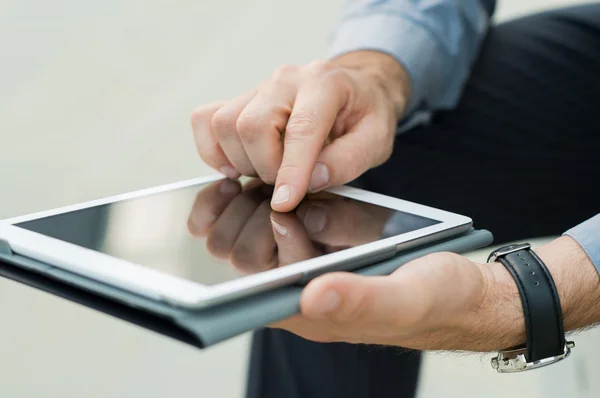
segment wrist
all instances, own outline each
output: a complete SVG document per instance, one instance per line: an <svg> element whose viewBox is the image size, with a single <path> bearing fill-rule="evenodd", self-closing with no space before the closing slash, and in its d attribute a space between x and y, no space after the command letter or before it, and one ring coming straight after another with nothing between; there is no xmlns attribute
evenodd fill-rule
<svg viewBox="0 0 600 398"><path fill-rule="evenodd" d="M572 238L568 236L563 236L537 249L536 253L546 265L555 282L560 300L563 315L564 329L568 331L591 325L600 321L600 276L590 259L580 245Z"/></svg>
<svg viewBox="0 0 600 398"><path fill-rule="evenodd" d="M466 333L475 336L477 341L474 351L494 351L524 344L526 339L525 323L520 295L515 281L504 265L499 262L478 265L483 275L484 284L479 302L474 306L475 310L467 317L463 327Z"/></svg>
<svg viewBox="0 0 600 398"><path fill-rule="evenodd" d="M365 74L383 91L395 110L396 118L400 119L403 115L409 101L411 89L408 74L402 65L391 56L382 52L367 50L362 50L344 54L331 61L345 68Z"/></svg>
<svg viewBox="0 0 600 398"><path fill-rule="evenodd" d="M516 283L504 265L498 262L479 265L485 281L479 301L473 307L477 309L471 312L462 323L463 332L468 335L477 336L477 343L472 349L479 351L494 351L522 345L526 342L526 334L522 303ZM534 250L547 267L556 285L561 305L565 331L577 329L600 321L600 310L597 305L600 301L600 278L595 268L581 247L572 238L564 236Z"/></svg>

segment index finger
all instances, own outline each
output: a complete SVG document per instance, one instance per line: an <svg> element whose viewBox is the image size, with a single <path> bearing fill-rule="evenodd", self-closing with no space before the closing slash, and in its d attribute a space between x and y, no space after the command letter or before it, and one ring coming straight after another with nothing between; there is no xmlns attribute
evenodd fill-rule
<svg viewBox="0 0 600 398"><path fill-rule="evenodd" d="M298 217L302 220L311 239L327 245L339 247L356 246L372 242L380 239L387 222L394 212L389 209L361 202L336 198L332 200L308 200L303 202L296 211Z"/></svg>
<svg viewBox="0 0 600 398"><path fill-rule="evenodd" d="M305 260L315 257L316 252L300 221L294 213L279 213L273 212L270 216L273 229L273 233L278 249L278 254L279 266L283 266L296 263Z"/></svg>
<svg viewBox="0 0 600 398"><path fill-rule="evenodd" d="M333 126L339 112L345 105L347 98L346 90L340 89L340 83L335 79L313 78L309 83L301 86L285 131L283 157L281 166L278 170L274 193L271 203L273 210L281 212L291 211L298 205L308 190L311 178L319 184L326 185L329 179L329 172L326 166L322 164L315 164L323 145Z"/></svg>

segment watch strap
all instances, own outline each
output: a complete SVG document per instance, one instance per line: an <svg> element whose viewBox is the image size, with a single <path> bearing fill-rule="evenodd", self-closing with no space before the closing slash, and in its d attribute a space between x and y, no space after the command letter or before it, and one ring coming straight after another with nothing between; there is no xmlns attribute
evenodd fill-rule
<svg viewBox="0 0 600 398"><path fill-rule="evenodd" d="M565 339L561 305L555 284L546 266L532 250L524 249L501 256L497 258L508 270L515 280L521 297L527 334L526 349L526 357L528 363L563 354L565 347Z"/></svg>

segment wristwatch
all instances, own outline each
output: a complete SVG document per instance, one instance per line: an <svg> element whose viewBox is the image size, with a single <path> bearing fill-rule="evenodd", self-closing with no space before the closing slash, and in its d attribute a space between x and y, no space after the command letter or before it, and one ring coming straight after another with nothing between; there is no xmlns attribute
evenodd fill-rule
<svg viewBox="0 0 600 398"><path fill-rule="evenodd" d="M488 258L488 263L498 261L506 267L516 282L522 303L526 330L526 345L501 351L491 361L492 367L501 373L510 373L534 369L555 363L569 356L572 348L576 345L571 341L566 341L560 302L555 284L547 268L540 258L532 250L529 243L511 245L499 248L492 252Z"/></svg>

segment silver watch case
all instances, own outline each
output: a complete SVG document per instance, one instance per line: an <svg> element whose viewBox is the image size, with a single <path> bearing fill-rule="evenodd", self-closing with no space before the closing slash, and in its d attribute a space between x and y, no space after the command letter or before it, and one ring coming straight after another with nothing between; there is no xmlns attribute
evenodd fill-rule
<svg viewBox="0 0 600 398"><path fill-rule="evenodd" d="M545 366L561 361L570 355L571 349L575 347L575 344L572 340L565 343L563 354L542 359L538 361L531 362L527 362L525 356L526 352L526 348L518 348L513 350L501 351L498 353L497 357L491 359L491 366L500 373L512 373L536 369Z"/></svg>

